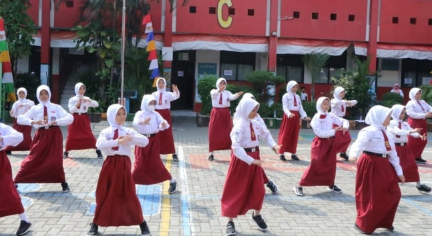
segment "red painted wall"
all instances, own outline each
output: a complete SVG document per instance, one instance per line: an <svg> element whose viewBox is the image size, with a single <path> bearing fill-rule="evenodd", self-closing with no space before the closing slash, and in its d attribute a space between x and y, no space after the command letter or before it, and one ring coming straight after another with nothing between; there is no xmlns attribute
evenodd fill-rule
<svg viewBox="0 0 432 236"><path fill-rule="evenodd" d="M79 18L78 17L81 5L81 1L72 1L73 3L73 7L66 7L66 3L64 3L64 2L60 4L58 9L54 13L54 27L57 28L70 28L74 27L74 25Z"/></svg>
<svg viewBox="0 0 432 236"><path fill-rule="evenodd" d="M31 17L34 22L34 23L37 27L38 23L39 9L39 0L29 0L31 7L27 10L27 14Z"/></svg>
<svg viewBox="0 0 432 236"><path fill-rule="evenodd" d="M300 0L298 1L281 1L281 19L280 23L281 27L280 37L293 38L322 39L336 39L354 41L365 41L366 35L367 0L332 0L325 3L321 0ZM286 17L290 17L294 16L294 12L299 12L299 18L288 20L282 20ZM355 21L348 21L348 15L355 15ZM318 19L312 19L312 13L318 13ZM336 14L336 20L330 20L330 14Z"/></svg>
<svg viewBox="0 0 432 236"><path fill-rule="evenodd" d="M382 0L381 3L380 34L379 39L380 42L395 43L426 44L431 45L432 43L431 36L432 38L432 25L428 25L429 19L432 19L431 10L432 12L432 1L395 0ZM398 24L392 24L393 17L398 17ZM410 18L416 18L416 25L410 23Z"/></svg>
<svg viewBox="0 0 432 236"><path fill-rule="evenodd" d="M267 1L255 1L231 0L232 4L231 8L235 9L235 15L228 15L228 5L222 5L222 18L226 20L229 16L232 17L232 25L228 28L223 28L219 25L217 11L219 0L190 0L186 7L177 6L176 12L177 17L176 32L179 33L214 34L236 35L253 36L264 36L266 33L266 21ZM209 10L210 6L216 8L216 14L210 14ZM248 9L254 10L254 15L249 17L248 13ZM190 13L191 6L196 8L196 13Z"/></svg>

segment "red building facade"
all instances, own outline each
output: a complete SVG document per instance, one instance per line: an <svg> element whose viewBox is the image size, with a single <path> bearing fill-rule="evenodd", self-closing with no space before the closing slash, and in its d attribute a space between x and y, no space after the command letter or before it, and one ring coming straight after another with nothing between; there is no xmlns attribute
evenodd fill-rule
<svg viewBox="0 0 432 236"><path fill-rule="evenodd" d="M149 1L150 10L159 51L164 47L173 50L173 60L164 62L165 69L171 74L171 82L177 83L182 93L182 104L178 108L199 110L199 98L196 94L196 84L205 68L210 68L218 76L227 78L230 83L242 83L247 72L254 70L268 70L284 76L289 80L295 80L309 88L311 79L300 59L302 55L314 52L323 52L332 56L323 71L323 75L316 87L316 94L327 94L330 87L330 78L334 72L342 69L349 70L354 68L353 56L371 56L370 72L378 72L377 87L377 99L381 98L382 94L389 91L394 83L400 83L405 94L413 87L428 83L432 78L432 12L432 1L416 0L293 0L289 1L279 0L189 0L186 6L177 5L172 13L169 12L169 2L162 1ZM56 11L49 1L31 0L32 6L28 13L41 29L36 38L41 52L41 63L51 66L52 75L51 86L58 86L61 72L61 62L56 65L52 63L53 58L61 57L61 49L75 47L72 41L74 35L67 31L73 27L77 19L80 1L66 1Z"/></svg>

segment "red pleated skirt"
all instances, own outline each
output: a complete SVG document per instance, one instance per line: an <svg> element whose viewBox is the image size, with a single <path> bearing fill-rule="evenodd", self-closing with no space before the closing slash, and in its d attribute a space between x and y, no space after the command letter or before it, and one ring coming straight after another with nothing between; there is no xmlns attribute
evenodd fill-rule
<svg viewBox="0 0 432 236"><path fill-rule="evenodd" d="M0 217L24 213L24 209L21 202L21 199L17 191L12 179L12 170L10 162L5 152L6 151L0 151Z"/></svg>
<svg viewBox="0 0 432 236"><path fill-rule="evenodd" d="M396 150L398 154L400 160L400 164L403 170L403 174L406 182L416 182L420 181L420 178L418 170L418 166L413 155L411 150L409 149L407 145L403 146L397 146L396 144Z"/></svg>
<svg viewBox="0 0 432 236"><path fill-rule="evenodd" d="M159 140L157 137L159 134L153 137L149 137L149 144L145 147L135 147L135 158L134 169L132 173L133 179L135 184L148 185L160 183L173 178L165 167L162 161L158 152L159 148Z"/></svg>
<svg viewBox="0 0 432 236"><path fill-rule="evenodd" d="M335 146L337 153L346 153L347 149L351 142L351 136L349 132L350 131L345 131L345 133L342 131L337 131L335 134ZM334 124L332 128L339 127L339 126Z"/></svg>
<svg viewBox="0 0 432 236"><path fill-rule="evenodd" d="M74 119L73 123L68 126L68 133L66 142L66 146L65 150L68 151L73 150L96 149L96 139L91 129L90 120L88 114L83 114L79 115L74 113L73 115Z"/></svg>
<svg viewBox="0 0 432 236"><path fill-rule="evenodd" d="M227 150L231 149L231 142L230 133L233 127L233 124L229 108L213 108L211 112L209 126L208 131L209 143L209 152L220 150Z"/></svg>
<svg viewBox="0 0 432 236"><path fill-rule="evenodd" d="M30 151L29 155L25 158L21 164L21 167L16 176L14 182L17 183L65 183L65 175L63 165L63 138L61 129L57 126L46 129L39 129L35 134Z"/></svg>
<svg viewBox="0 0 432 236"><path fill-rule="evenodd" d="M422 157L422 153L425 148L427 144L427 138L426 140L422 140L418 138L415 138L409 135L408 137L408 141L407 146L411 149L414 156L414 158L420 158ZM410 116L408 119L408 124L413 128L421 128L420 134L422 135L426 134L427 136L427 123L426 119L412 119Z"/></svg>
<svg viewBox="0 0 432 236"><path fill-rule="evenodd" d="M311 150L311 162L309 166L304 173L299 183L299 186L330 186L334 185L335 178L336 174L336 155L337 153L335 148L336 140L335 138L323 138L315 137L312 143Z"/></svg>
<svg viewBox="0 0 432 236"><path fill-rule="evenodd" d="M172 126L172 121L171 114L169 109L165 109L161 110L156 110L168 123L171 126L167 129L159 132L157 136L159 140L160 144L159 148L160 152L159 154L165 155L168 154L172 154L176 153L175 148L173 135Z"/></svg>
<svg viewBox="0 0 432 236"><path fill-rule="evenodd" d="M253 164L249 165L241 160L235 157L233 153L231 153L231 160L227 175L222 195L221 204L222 216L226 217L235 218L239 215L245 215L247 211L252 209L257 210L261 210L265 194L265 191L263 183L263 169L259 166ZM247 152L247 154L259 161L259 151L254 152Z"/></svg>
<svg viewBox="0 0 432 236"><path fill-rule="evenodd" d="M299 112L297 111L292 111L290 112L296 115L292 118L288 118L286 114L284 113L282 122L280 127L278 139L278 145L282 145L279 151L280 154L285 154L283 153L288 152L295 155L296 151L298 142L300 125L300 119Z"/></svg>
<svg viewBox="0 0 432 236"><path fill-rule="evenodd" d="M31 136L32 126L24 125L20 125L18 124L16 119L14 119L13 126L14 129L19 132L23 134L23 141L16 146L8 146L3 150L8 151L26 151L30 150L31 144L32 144L32 140Z"/></svg>
<svg viewBox="0 0 432 236"><path fill-rule="evenodd" d="M362 231L369 234L374 232L378 228L391 228L401 196L401 192L398 183L398 177L388 158L384 158L372 156L366 154L362 154L357 164L356 185L355 197L357 213L356 223Z"/></svg>
<svg viewBox="0 0 432 236"><path fill-rule="evenodd" d="M136 193L135 184L132 178L131 171L131 162L129 156L118 155L113 156L108 156L104 162L98 180L96 191L96 208L95 212L94 223L100 226L106 227L111 226L124 226L137 225L141 224L144 220L140 203Z"/></svg>

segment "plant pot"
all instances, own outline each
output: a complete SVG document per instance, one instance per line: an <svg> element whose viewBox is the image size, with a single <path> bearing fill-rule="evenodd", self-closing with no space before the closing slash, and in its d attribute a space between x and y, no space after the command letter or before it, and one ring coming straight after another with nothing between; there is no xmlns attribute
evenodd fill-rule
<svg viewBox="0 0 432 236"><path fill-rule="evenodd" d="M273 118L269 117L267 118L263 118L264 121L267 127L268 128L279 129L281 124L282 119L280 118Z"/></svg>
<svg viewBox="0 0 432 236"><path fill-rule="evenodd" d="M356 121L354 120L348 120L349 124L349 130L355 130L356 128Z"/></svg>
<svg viewBox="0 0 432 236"><path fill-rule="evenodd" d="M304 120L302 120L301 127L303 129L310 129L311 128L310 123L310 121Z"/></svg>
<svg viewBox="0 0 432 236"><path fill-rule="evenodd" d="M356 121L356 129L359 130L360 130L368 126L365 122L362 122Z"/></svg>
<svg viewBox="0 0 432 236"><path fill-rule="evenodd" d="M106 121L107 119L107 113L102 113L100 114L101 118L102 121Z"/></svg>
<svg viewBox="0 0 432 236"><path fill-rule="evenodd" d="M208 127L209 125L210 120L210 116L203 115L198 113L196 113L196 121L197 127Z"/></svg>
<svg viewBox="0 0 432 236"><path fill-rule="evenodd" d="M91 113L87 114L89 115L90 122L95 123L97 123L101 121L102 120L101 118L101 114L99 113Z"/></svg>

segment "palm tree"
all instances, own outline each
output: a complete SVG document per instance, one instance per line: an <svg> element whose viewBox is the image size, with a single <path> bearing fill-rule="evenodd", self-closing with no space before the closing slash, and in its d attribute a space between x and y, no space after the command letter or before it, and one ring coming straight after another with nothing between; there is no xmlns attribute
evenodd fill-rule
<svg viewBox="0 0 432 236"><path fill-rule="evenodd" d="M310 71L312 80L311 89L311 101L315 101L315 91L314 87L316 82L319 80L322 68L326 65L328 59L329 59L330 55L322 53L311 53L305 55L301 58L305 65L308 70Z"/></svg>

